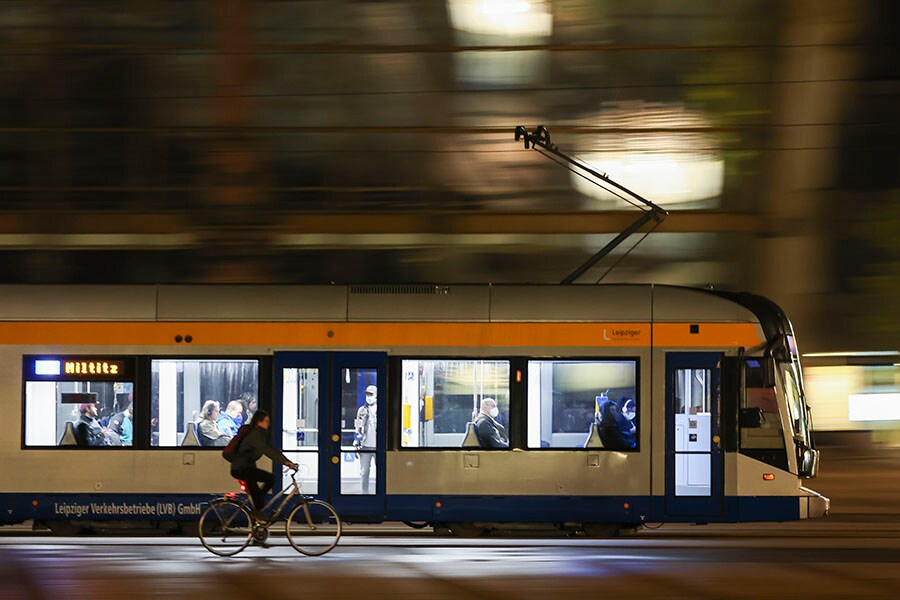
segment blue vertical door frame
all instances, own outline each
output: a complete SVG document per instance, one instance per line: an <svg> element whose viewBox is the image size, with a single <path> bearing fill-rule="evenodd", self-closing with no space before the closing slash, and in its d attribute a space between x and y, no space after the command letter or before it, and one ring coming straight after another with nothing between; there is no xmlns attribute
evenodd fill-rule
<svg viewBox="0 0 900 600"><path fill-rule="evenodd" d="M276 352L274 363L273 403L272 408L273 430L277 432L276 447L282 449L283 391L283 368L315 368L319 370L318 461L318 492L316 496L333 504L341 516L351 516L360 519L383 520L385 513L385 449L387 412L386 353L375 352L361 353L326 352ZM354 369L370 369L375 371L378 390L379 405L376 434L377 446L375 464L376 480L373 495L342 495L341 490L341 468L344 456L341 450L341 377L345 368ZM281 486L281 478L276 474L276 490Z"/></svg>
<svg viewBox="0 0 900 600"><path fill-rule="evenodd" d="M327 482L323 476L325 469L324 433L328 427L328 419L327 414L331 396L329 370L329 354L322 352L275 352L273 374L272 429L277 432L275 443L276 447L283 451L283 437L282 433L283 425L283 368L317 368L319 376L319 410L317 426L319 432L318 439L318 492L316 496L327 500L328 496ZM282 480L276 469L275 490L281 489Z"/></svg>
<svg viewBox="0 0 900 600"><path fill-rule="evenodd" d="M666 357L666 387L665 391L666 423L666 515L674 517L690 516L699 518L720 516L723 512L724 488L724 467L721 437L721 398L720 389L721 353L699 352L667 352ZM675 421L674 414L675 372L679 369L709 369L712 375L711 411L710 452L710 496L676 496L675 491L676 480L675 463Z"/></svg>
<svg viewBox="0 0 900 600"><path fill-rule="evenodd" d="M326 470L330 493L329 500L335 507L341 516L352 516L360 520L380 521L385 517L386 503L385 499L386 459L387 384L386 353L368 352L364 353L331 353L331 370L330 423L324 443L328 443L328 450L321 453L327 456ZM378 406L376 421L375 483L373 495L341 494L341 468L345 458L344 454L341 450L341 439L342 378L344 369L374 370L376 374L376 383L378 390ZM358 382L358 398L364 398L364 391L368 382ZM339 441L332 439L336 435ZM337 463L332 462L336 456Z"/></svg>

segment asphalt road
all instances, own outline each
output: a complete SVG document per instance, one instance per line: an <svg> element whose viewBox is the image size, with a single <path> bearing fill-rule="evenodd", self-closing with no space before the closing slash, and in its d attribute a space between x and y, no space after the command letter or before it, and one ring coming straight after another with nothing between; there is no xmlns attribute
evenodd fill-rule
<svg viewBox="0 0 900 600"><path fill-rule="evenodd" d="M272 549L252 547L233 559L212 556L193 538L117 538L95 537L67 538L31 535L0 537L0 598L56 599L245 598L347 598L351 600L378 598L466 598L500 600L511 598L791 598L897 598L900 591L900 520L892 518L836 518L817 521L766 525L668 526L608 540L577 538L518 538L462 540L399 529L372 535L364 528L343 537L339 546L327 556L314 558L299 555L281 538L274 538Z"/></svg>

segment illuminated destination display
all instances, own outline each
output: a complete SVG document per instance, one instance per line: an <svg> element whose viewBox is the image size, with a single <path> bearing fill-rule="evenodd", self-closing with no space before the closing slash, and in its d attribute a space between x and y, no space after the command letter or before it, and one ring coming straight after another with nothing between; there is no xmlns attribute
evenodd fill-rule
<svg viewBox="0 0 900 600"><path fill-rule="evenodd" d="M35 360L35 365L34 370L36 375L48 375L52 376L61 374L61 362L58 360Z"/></svg>
<svg viewBox="0 0 900 600"><path fill-rule="evenodd" d="M94 374L101 375L119 375L122 371L123 363L120 361L96 360L84 360L78 361L72 360L68 360L63 362L63 373L69 375L73 374L80 375Z"/></svg>
<svg viewBox="0 0 900 600"><path fill-rule="evenodd" d="M62 356L50 357L46 356L32 357L25 357L25 377L37 377L41 380L68 381L85 381L98 380L129 381L133 379L135 370L134 359L129 357L87 356Z"/></svg>

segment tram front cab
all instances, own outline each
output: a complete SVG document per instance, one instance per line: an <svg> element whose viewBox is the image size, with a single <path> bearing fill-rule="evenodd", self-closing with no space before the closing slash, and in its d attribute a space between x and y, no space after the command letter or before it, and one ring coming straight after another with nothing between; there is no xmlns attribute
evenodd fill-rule
<svg viewBox="0 0 900 600"><path fill-rule="evenodd" d="M830 507L829 499L803 486L803 480L816 478L819 465L819 452L815 447L810 409L806 400L800 361L792 325L782 310L772 302L762 297L743 294L733 298L752 310L759 318L768 340L766 347L755 355L742 358L739 374L742 394L738 416L738 449L740 454L790 474L800 488L800 518L815 518L827 515ZM739 475L740 484L751 491L758 485L755 481L759 473L748 465L747 472ZM759 478L768 483L776 478L776 474L765 472Z"/></svg>

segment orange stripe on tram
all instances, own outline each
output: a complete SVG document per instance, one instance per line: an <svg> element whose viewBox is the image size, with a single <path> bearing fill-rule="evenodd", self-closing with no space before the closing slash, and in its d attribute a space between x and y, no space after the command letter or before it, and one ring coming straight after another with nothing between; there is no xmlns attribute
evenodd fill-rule
<svg viewBox="0 0 900 600"><path fill-rule="evenodd" d="M218 322L0 322L0 344L184 346L351 347L597 347L650 347L652 327L647 323L483 323L385 322L374 323ZM753 346L760 343L756 327L748 323L700 323L698 333L691 335L689 323L653 324L653 344L659 347L724 346ZM192 341L189 345L184 341L188 335Z"/></svg>

